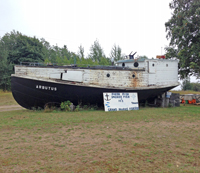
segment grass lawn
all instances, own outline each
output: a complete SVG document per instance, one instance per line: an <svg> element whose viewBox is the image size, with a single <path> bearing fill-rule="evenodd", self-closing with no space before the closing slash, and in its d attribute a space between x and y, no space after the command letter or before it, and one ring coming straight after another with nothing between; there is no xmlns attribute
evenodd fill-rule
<svg viewBox="0 0 200 173"><path fill-rule="evenodd" d="M17 103L14 99L11 92L3 92L1 89L0 92L0 106L15 105L17 105Z"/></svg>
<svg viewBox="0 0 200 173"><path fill-rule="evenodd" d="M180 95L189 94L200 94L200 92L198 91L193 91L189 90L183 91L184 90L176 91L173 90L169 92L175 93L179 93Z"/></svg>
<svg viewBox="0 0 200 173"><path fill-rule="evenodd" d="M91 172L200 172L200 106L187 105L174 108L142 108L138 111L112 112L96 111L65 112L55 111L51 112L23 110L17 111L0 112L0 172ZM14 105L18 104L14 100L10 92L4 92L0 91L0 106ZM192 93L189 91L183 92L177 91L181 94L187 94Z"/></svg>
<svg viewBox="0 0 200 173"><path fill-rule="evenodd" d="M141 108L137 111L112 112L96 111L64 112L55 111L51 112L36 111L22 110L18 111L0 112L0 172L52 172L56 173L61 172L139 172L200 172L200 106L187 105L174 108Z"/></svg>

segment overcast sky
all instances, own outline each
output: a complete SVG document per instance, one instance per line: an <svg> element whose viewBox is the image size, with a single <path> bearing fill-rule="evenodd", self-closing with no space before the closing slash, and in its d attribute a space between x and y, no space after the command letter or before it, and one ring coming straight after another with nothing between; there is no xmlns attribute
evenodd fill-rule
<svg viewBox="0 0 200 173"><path fill-rule="evenodd" d="M109 56L112 46L115 44L121 46L123 54L128 54L131 52L137 52L136 56L139 55L145 55L149 58L156 57L156 55L164 54L164 47L168 46L169 42L166 38L165 24L171 17L171 11L169 8L169 3L173 0L0 0L0 37L2 37L13 30L18 31L28 36L40 38L45 38L52 46L57 44L60 48L66 45L70 51L77 52L80 45L84 47L86 57L93 42L97 39L105 52L106 56ZM196 81L194 77L191 81Z"/></svg>
<svg viewBox="0 0 200 173"><path fill-rule="evenodd" d="M163 48L169 44L166 38L165 23L171 18L171 12L169 8L169 3L172 0L0 0L0 34L1 38L5 33L15 30L20 32L28 36L40 38L44 38L52 45L57 45L61 47L66 44L70 51L77 52L80 45L84 46L86 57L89 52L90 47L97 38L107 57L109 56L112 46L115 44L121 46L123 54L129 54L131 51L136 52L137 50L137 55L145 55L150 58L165 52Z"/></svg>

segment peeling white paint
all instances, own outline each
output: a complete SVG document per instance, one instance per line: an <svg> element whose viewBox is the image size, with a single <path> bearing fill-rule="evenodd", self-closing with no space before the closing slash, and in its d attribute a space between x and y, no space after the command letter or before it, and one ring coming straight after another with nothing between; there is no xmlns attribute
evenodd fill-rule
<svg viewBox="0 0 200 173"><path fill-rule="evenodd" d="M133 67L133 62L127 63L127 66L130 66L132 68L130 70L126 69L122 70L111 69L107 70L106 69L102 69L76 68L76 69L63 66L64 67L49 67L21 66L15 66L15 76L19 76L31 78L36 78L42 80L51 80L55 82L63 83L70 82L75 82L72 84L81 85L88 85L90 86L114 88L141 89L150 87L151 88L156 88L168 86L174 86L178 85L178 61L174 60L147 59L142 62L138 62L139 64L138 68Z"/></svg>

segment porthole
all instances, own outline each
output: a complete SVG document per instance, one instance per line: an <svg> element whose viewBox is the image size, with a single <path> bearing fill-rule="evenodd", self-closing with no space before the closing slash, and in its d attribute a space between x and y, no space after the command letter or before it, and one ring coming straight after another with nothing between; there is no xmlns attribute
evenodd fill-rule
<svg viewBox="0 0 200 173"><path fill-rule="evenodd" d="M122 67L125 67L125 63L122 63Z"/></svg>
<svg viewBox="0 0 200 173"><path fill-rule="evenodd" d="M168 64L166 64L166 67L168 67Z"/></svg>
<svg viewBox="0 0 200 173"><path fill-rule="evenodd" d="M133 74L132 77L135 78L135 74Z"/></svg>
<svg viewBox="0 0 200 173"><path fill-rule="evenodd" d="M151 65L154 67L154 64Z"/></svg>
<svg viewBox="0 0 200 173"><path fill-rule="evenodd" d="M110 77L110 74L108 72L107 77Z"/></svg>
<svg viewBox="0 0 200 173"><path fill-rule="evenodd" d="M137 63L136 61L134 64L134 67L138 67L139 65L138 61Z"/></svg>

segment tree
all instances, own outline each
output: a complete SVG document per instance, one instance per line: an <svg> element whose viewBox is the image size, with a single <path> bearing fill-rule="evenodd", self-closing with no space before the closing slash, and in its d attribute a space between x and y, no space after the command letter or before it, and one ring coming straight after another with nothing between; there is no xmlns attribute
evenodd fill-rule
<svg viewBox="0 0 200 173"><path fill-rule="evenodd" d="M6 90L10 90L11 86L10 79L10 77L13 72L13 65L8 62L7 60L8 54L8 50L7 50L4 42L0 39L0 51L1 49L0 54L0 88L4 90L4 91Z"/></svg>
<svg viewBox="0 0 200 173"><path fill-rule="evenodd" d="M20 32L13 31L10 33L6 33L1 39L1 43L4 44L4 48L8 53L7 58L8 62L15 64L19 64L21 62L43 62L44 60L44 51L42 42L41 42L35 37L29 37L21 34Z"/></svg>
<svg viewBox="0 0 200 173"><path fill-rule="evenodd" d="M181 86L182 90L189 90L196 91L200 91L200 83L192 83L190 82L190 78L188 77L184 79Z"/></svg>
<svg viewBox="0 0 200 173"><path fill-rule="evenodd" d="M43 45L44 58L45 60L50 58L50 53L51 47L49 42L48 42L43 38L41 38L40 41Z"/></svg>
<svg viewBox="0 0 200 173"><path fill-rule="evenodd" d="M191 83L192 87L192 90L195 91L200 91L200 83Z"/></svg>
<svg viewBox="0 0 200 173"><path fill-rule="evenodd" d="M104 57L105 57L105 55L102 48L101 47L97 39L91 47L90 46L90 50L89 59L90 57L93 61L97 61L99 63L101 58Z"/></svg>
<svg viewBox="0 0 200 173"><path fill-rule="evenodd" d="M179 65L179 73L181 78L185 78L189 75L193 75L198 76L200 72L200 1L198 0L173 0L169 5L170 9L174 10L173 11L171 19L167 22L165 24L166 29L167 33L167 39L170 39L170 42L169 47L165 48L167 52L167 58L172 57L176 58L180 60Z"/></svg>
<svg viewBox="0 0 200 173"><path fill-rule="evenodd" d="M63 48L60 49L60 51L62 58L67 57L69 61L70 57L71 59L72 54L68 49L66 45L64 45Z"/></svg>
<svg viewBox="0 0 200 173"><path fill-rule="evenodd" d="M78 48L79 50L78 51L78 55L80 59L83 59L84 57L84 46L83 48L81 44Z"/></svg>
<svg viewBox="0 0 200 173"><path fill-rule="evenodd" d="M145 55L141 56L139 56L139 58L143 59L147 59L149 58Z"/></svg>
<svg viewBox="0 0 200 173"><path fill-rule="evenodd" d="M121 59L122 59L122 51L120 47L118 45L117 47L115 43L112 48L110 53L110 57L111 61L115 60L113 61L116 62Z"/></svg>
<svg viewBox="0 0 200 173"><path fill-rule="evenodd" d="M190 81L190 78L188 77L186 77L183 81L181 86L182 90L191 90L192 88Z"/></svg>
<svg viewBox="0 0 200 173"><path fill-rule="evenodd" d="M10 90L11 88L10 77L13 72L13 65L7 61L7 59L9 52L6 46L5 41L0 38L0 51L1 49L0 54L0 88L4 90L4 91L6 90Z"/></svg>
<svg viewBox="0 0 200 173"><path fill-rule="evenodd" d="M6 59L2 59L4 60L1 60L0 67L0 88L4 90L4 91L6 90L10 90L11 88L11 84L10 79L11 75L13 72L13 65L9 63L8 63Z"/></svg>
<svg viewBox="0 0 200 173"><path fill-rule="evenodd" d="M14 64L18 64L21 62L43 62L45 53L43 44L45 41L44 39L43 42L39 40L35 37L29 37L21 34L20 32L13 31L9 33L7 33L1 38L0 39L0 87L4 90L10 90L10 77L13 72L13 66Z"/></svg>
<svg viewBox="0 0 200 173"><path fill-rule="evenodd" d="M58 57L61 58L62 57L61 54L60 48L56 45L57 46L52 46L50 50L49 51L49 56L50 54L49 58L48 58L51 63L57 63L57 59Z"/></svg>
<svg viewBox="0 0 200 173"><path fill-rule="evenodd" d="M111 60L109 58L101 57L100 60L99 65L103 65L105 66L108 65L106 66L111 65Z"/></svg>

